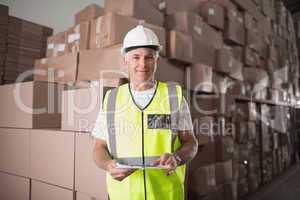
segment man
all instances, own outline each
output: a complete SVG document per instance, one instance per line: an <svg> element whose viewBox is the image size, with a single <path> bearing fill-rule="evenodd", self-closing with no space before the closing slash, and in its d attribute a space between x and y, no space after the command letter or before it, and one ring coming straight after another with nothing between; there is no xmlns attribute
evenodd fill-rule
<svg viewBox="0 0 300 200"><path fill-rule="evenodd" d="M156 81L154 77L159 57L159 51L161 47L157 37L153 31L140 25L128 32L124 39L122 51L125 65L128 69L129 75L129 84L122 85L117 88L113 89L106 94L103 104L103 109L100 113L92 134L95 136L96 140L94 150L94 159L97 165L108 172L107 179L107 187L110 200L184 200L184 192L185 164L193 158L197 151L197 141L193 135L191 119L187 103L182 94L181 87L175 84Z"/></svg>

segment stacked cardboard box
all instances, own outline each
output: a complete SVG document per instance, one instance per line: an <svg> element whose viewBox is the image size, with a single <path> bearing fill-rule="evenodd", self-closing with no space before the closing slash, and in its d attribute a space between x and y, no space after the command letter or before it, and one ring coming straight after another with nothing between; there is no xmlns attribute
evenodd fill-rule
<svg viewBox="0 0 300 200"><path fill-rule="evenodd" d="M9 19L8 28L7 51L7 55L5 63L4 76L4 81L8 83L16 81L20 74L28 70L32 70L33 68L35 59L41 58L45 56L46 50L46 40L52 33L52 29L36 24L14 17L10 16ZM24 77L25 80L32 80L32 73L31 76Z"/></svg>
<svg viewBox="0 0 300 200"><path fill-rule="evenodd" d="M106 199L105 172L96 167L92 158L93 139L90 134L96 120L106 90L122 84L127 74L120 51L122 41L127 31L139 24L152 29L158 36L163 48L156 75L159 81L176 81L184 87L187 100L190 105L195 134L199 143L199 149L196 156L188 165L187 193L188 199L218 199L235 200L255 191L264 183L269 181L291 164L289 146L289 125L285 119L289 106L283 105L278 111L274 107L282 101L286 101L299 92L296 82L299 76L298 63L298 56L292 53L295 48L295 31L288 13L282 4L269 1L257 5L253 1L231 0L180 0L128 0L124 1L106 0L105 11L94 3L75 14L75 25L47 39L47 53L45 58L36 60L34 82L22 85L27 108L41 108L49 104L48 99L35 94L47 92L45 85L52 85L64 87L64 91L59 90L51 96L58 101L55 115L35 113L27 113L19 107L12 95L3 96L3 109L10 109L9 118L0 118L3 127L10 127L3 131L3 141L20 144L24 155L17 165L12 159L0 164L1 172L13 174L13 176L6 178L4 182L16 182L15 187L23 187L25 194L31 193L31 199L47 199L50 192L58 199ZM18 156L5 142L1 156L5 160L10 155L17 160ZM8 85L0 90L14 92L17 85ZM31 181L30 192L27 186L27 181ZM40 129L53 127L57 129ZM24 180L17 176L24 176Z"/></svg>
<svg viewBox="0 0 300 200"><path fill-rule="evenodd" d="M1 85L3 81L4 71L5 61L7 50L7 37L8 27L8 7L3 5L0 5L0 83Z"/></svg>

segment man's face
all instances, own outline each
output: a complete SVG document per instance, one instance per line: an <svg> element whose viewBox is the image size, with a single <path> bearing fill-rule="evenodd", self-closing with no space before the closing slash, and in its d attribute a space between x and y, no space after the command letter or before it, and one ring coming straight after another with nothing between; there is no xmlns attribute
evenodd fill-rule
<svg viewBox="0 0 300 200"><path fill-rule="evenodd" d="M153 80L155 71L157 66L158 56L156 52L152 49L148 48L138 48L128 52L125 56L125 64L128 69L130 81L137 83L145 83L145 82Z"/></svg>

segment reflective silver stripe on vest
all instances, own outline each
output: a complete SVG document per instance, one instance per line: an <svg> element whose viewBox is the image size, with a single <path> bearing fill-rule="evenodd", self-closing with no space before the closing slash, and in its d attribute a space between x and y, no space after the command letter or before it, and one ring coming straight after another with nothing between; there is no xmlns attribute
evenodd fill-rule
<svg viewBox="0 0 300 200"><path fill-rule="evenodd" d="M142 166L143 164L143 158L141 157L129 157L125 158L117 158L117 162L121 164L134 165L138 165ZM145 158L145 166L151 166L153 162L161 158L158 156L148 156L146 157Z"/></svg>
<svg viewBox="0 0 300 200"><path fill-rule="evenodd" d="M171 122L172 140L172 153L173 151L174 145L178 132L178 125L177 127L178 121L178 117L179 105L177 92L176 87L176 83L167 83L168 87L169 100L171 116Z"/></svg>
<svg viewBox="0 0 300 200"><path fill-rule="evenodd" d="M107 101L107 123L108 132L109 136L109 140L110 152L113 158L117 158L116 143L116 139L115 120L115 113L117 96L118 88L113 88L115 89L112 89Z"/></svg>

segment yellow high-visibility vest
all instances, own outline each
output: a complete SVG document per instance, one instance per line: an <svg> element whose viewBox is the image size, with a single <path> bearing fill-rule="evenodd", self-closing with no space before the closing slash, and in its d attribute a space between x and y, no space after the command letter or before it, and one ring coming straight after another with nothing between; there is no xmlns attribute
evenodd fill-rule
<svg viewBox="0 0 300 200"><path fill-rule="evenodd" d="M148 166L155 160L159 159L162 154L167 153L173 153L182 146L178 136L177 126L178 114L179 109L182 102L182 88L174 83L169 83L157 82L156 89L152 99L146 107L142 109L135 103L130 90L129 84L123 85L108 92L104 100L104 111L106 111L108 132L108 148L111 155L120 164ZM165 176L165 169L140 169L135 171L121 182L114 179L107 173L107 187L110 200L184 200L184 189L185 165L177 167L176 171L169 176Z"/></svg>

